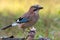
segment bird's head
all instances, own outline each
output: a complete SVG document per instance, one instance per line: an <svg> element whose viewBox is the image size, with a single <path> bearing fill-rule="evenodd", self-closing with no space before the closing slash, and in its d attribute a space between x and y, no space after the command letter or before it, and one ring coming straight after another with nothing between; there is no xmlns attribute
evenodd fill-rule
<svg viewBox="0 0 60 40"><path fill-rule="evenodd" d="M40 11L38 10L42 9L44 8L38 5L34 5L30 7L30 11L34 12L35 11Z"/></svg>

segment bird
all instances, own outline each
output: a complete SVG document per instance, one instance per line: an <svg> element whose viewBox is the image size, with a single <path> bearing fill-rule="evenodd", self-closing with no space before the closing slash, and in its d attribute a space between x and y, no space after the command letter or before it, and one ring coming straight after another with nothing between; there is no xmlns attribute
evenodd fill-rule
<svg viewBox="0 0 60 40"><path fill-rule="evenodd" d="M38 5L32 5L27 12L16 20L16 22L12 23L12 24L2 28L1 30L4 30L8 28L13 27L17 25L19 25L17 26L24 30L27 28L32 27L35 23L36 25L36 21L37 22L39 18L39 14L38 14L40 9L43 9L43 7Z"/></svg>

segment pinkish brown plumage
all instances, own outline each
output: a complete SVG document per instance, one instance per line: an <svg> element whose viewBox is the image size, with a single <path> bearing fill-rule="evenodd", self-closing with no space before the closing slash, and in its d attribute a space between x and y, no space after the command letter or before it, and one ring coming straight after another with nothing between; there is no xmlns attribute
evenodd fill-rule
<svg viewBox="0 0 60 40"><path fill-rule="evenodd" d="M24 28L33 26L37 21L39 18L39 14L37 14L33 12L27 12L26 15L22 16L28 18L30 21L26 23L22 24L21 23L21 27L25 27Z"/></svg>
<svg viewBox="0 0 60 40"><path fill-rule="evenodd" d="M40 9L38 9L34 11L35 8L33 7L37 7L41 9L43 8L38 5L35 5L31 7L27 13L22 16L22 19L24 17L30 20L26 23L25 23L18 25L22 28L32 27L38 20L39 18L39 13L38 15L39 10Z"/></svg>
<svg viewBox="0 0 60 40"><path fill-rule="evenodd" d="M39 18L39 14L38 14L40 9L44 8L38 5L34 5L30 7L29 11L19 18L16 22L17 23L13 23L13 24L6 27L2 28L3 30L9 28L9 27L18 25L20 28L24 29L30 27L31 27L37 22Z"/></svg>
<svg viewBox="0 0 60 40"><path fill-rule="evenodd" d="M24 33L26 28L34 27L33 26L35 23L36 25L36 21L37 22L39 18L39 14L38 14L40 9L44 8L38 5L34 5L32 6L31 6L27 13L26 13L16 20L16 22L8 26L2 28L2 30L4 30L10 27L13 27L17 25L21 28L22 28L24 34L26 33ZM32 37L28 37L28 39L30 38ZM31 38L31 40L32 40L32 39Z"/></svg>

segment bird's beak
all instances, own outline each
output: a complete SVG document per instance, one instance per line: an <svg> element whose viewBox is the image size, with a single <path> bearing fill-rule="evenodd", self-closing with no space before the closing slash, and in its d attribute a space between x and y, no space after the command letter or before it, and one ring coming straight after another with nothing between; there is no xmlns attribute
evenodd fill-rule
<svg viewBox="0 0 60 40"><path fill-rule="evenodd" d="M34 8L34 11L39 10L44 8L42 7L38 5L39 6L32 6L36 8L35 10Z"/></svg>
<svg viewBox="0 0 60 40"><path fill-rule="evenodd" d="M43 7L38 7L38 9L43 9Z"/></svg>

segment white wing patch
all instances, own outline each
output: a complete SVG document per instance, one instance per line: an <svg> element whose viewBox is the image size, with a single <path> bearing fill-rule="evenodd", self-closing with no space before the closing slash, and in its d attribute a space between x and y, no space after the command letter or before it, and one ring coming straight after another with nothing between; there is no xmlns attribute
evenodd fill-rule
<svg viewBox="0 0 60 40"><path fill-rule="evenodd" d="M19 18L18 20L15 22L19 22Z"/></svg>

